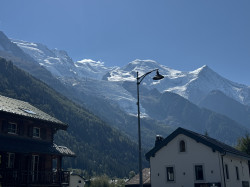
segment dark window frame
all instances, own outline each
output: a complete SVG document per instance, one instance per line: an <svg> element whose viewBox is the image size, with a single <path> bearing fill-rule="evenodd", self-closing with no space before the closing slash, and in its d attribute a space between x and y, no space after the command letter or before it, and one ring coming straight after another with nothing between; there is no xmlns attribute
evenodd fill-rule
<svg viewBox="0 0 250 187"><path fill-rule="evenodd" d="M225 168L226 178L228 181L230 177L229 174L228 164L225 164Z"/></svg>
<svg viewBox="0 0 250 187"><path fill-rule="evenodd" d="M174 166L167 166L166 169L167 174L166 172L167 179L167 182L175 182L175 171Z"/></svg>
<svg viewBox="0 0 250 187"><path fill-rule="evenodd" d="M17 134L18 132L18 127L17 123L12 122L8 122L8 134Z"/></svg>
<svg viewBox="0 0 250 187"><path fill-rule="evenodd" d="M7 160L6 168L12 168L10 169L14 168L15 164L15 153L8 152L7 154L7 158L6 162Z"/></svg>
<svg viewBox="0 0 250 187"><path fill-rule="evenodd" d="M204 181L205 180L204 171L204 166L201 164L197 164L194 166L195 174L195 180L198 181Z"/></svg>
<svg viewBox="0 0 250 187"><path fill-rule="evenodd" d="M183 140L182 139L179 143L179 151L182 152L186 152L186 142Z"/></svg>
<svg viewBox="0 0 250 187"><path fill-rule="evenodd" d="M33 137L36 138L41 138L41 129L38 127L33 127L32 134ZM37 132L37 130L38 130L38 131Z"/></svg>
<svg viewBox="0 0 250 187"><path fill-rule="evenodd" d="M240 180L239 173L239 171L238 166L235 166L236 178L238 180Z"/></svg>

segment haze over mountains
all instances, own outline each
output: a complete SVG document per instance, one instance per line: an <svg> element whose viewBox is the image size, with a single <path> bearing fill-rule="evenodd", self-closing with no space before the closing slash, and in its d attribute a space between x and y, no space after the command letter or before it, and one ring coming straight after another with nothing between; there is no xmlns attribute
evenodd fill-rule
<svg viewBox="0 0 250 187"><path fill-rule="evenodd" d="M159 68L160 73L166 77L159 81L152 81L153 73L146 77L141 84L141 101L143 145L149 148L154 144L154 138L157 133L165 136L179 126L187 128L202 133L207 132L210 136L218 139L230 144L235 144L237 138L244 135L249 129L250 125L249 123L250 87L245 85L233 82L224 78L205 65L198 69L193 71L187 72L178 71L162 65L153 60L135 60L122 67L108 67L102 62L86 59L75 62L68 56L67 52L56 49L48 49L44 44L40 44L12 39L13 40L6 39L3 33L0 33L0 55L11 60L21 68L29 72L69 98L87 109L98 116L108 124L116 128L127 135L133 140L137 141L137 132L136 77L136 71L141 75L153 69ZM37 68L35 68L28 68L31 66L20 62L14 58L23 59ZM45 74L38 71L34 74L34 69L47 69ZM9 48L5 46L14 46Z"/></svg>

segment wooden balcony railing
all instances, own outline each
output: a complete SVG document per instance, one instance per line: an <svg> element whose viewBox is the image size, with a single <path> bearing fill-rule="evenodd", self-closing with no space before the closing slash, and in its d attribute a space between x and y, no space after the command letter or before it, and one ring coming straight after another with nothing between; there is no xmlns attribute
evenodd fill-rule
<svg viewBox="0 0 250 187"><path fill-rule="evenodd" d="M37 171L28 171L8 170L0 170L0 186L20 186L35 185L60 186L68 186L69 184L70 175L69 171L58 171L54 172L42 171L35 172Z"/></svg>

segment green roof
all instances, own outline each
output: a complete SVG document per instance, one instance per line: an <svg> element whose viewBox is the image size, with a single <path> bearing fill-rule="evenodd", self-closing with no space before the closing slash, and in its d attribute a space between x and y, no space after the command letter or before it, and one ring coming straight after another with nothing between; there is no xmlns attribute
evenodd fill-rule
<svg viewBox="0 0 250 187"><path fill-rule="evenodd" d="M35 120L38 120L55 124L61 128L64 129L66 129L68 125L55 118L44 112L33 106L27 102L22 101L20 100L14 99L0 95L0 112L4 112L9 114L11 115L15 115L24 117Z"/></svg>

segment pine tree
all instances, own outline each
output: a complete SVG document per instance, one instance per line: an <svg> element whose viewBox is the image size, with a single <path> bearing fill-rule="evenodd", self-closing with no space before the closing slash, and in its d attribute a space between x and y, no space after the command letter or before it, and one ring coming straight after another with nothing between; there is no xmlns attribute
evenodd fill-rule
<svg viewBox="0 0 250 187"><path fill-rule="evenodd" d="M250 155L250 135L247 133L245 136L238 139L238 142L236 147L237 149Z"/></svg>

